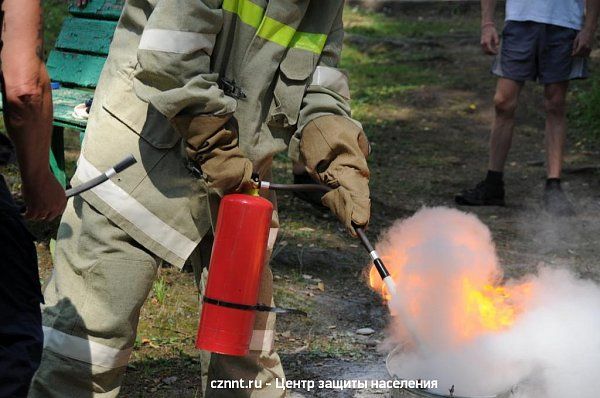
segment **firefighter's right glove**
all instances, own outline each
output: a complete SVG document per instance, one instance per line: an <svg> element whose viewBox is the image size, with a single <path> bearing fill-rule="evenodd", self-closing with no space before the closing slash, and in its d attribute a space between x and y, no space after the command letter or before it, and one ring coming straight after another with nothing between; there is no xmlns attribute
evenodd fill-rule
<svg viewBox="0 0 600 398"><path fill-rule="evenodd" d="M366 158L369 153L369 143L362 129L346 117L332 115L319 117L308 123L302 132L302 137L300 143L300 156L311 176L333 189L322 197L322 203L329 208L345 225L352 235L356 234L354 227L366 227L369 221L370 213L369 171Z"/></svg>
<svg viewBox="0 0 600 398"><path fill-rule="evenodd" d="M193 161L200 170L209 187L226 193L243 190L253 186L252 178L253 166L250 160L243 155L238 145L237 122L229 115L220 116L208 115L203 115L192 117L180 116L175 118L174 123L176 128L183 136L186 144L185 151L189 160Z"/></svg>

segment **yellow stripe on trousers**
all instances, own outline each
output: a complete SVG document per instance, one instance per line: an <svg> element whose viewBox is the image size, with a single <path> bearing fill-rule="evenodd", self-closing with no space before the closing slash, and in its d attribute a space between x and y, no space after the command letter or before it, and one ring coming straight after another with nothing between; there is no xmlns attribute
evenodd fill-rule
<svg viewBox="0 0 600 398"><path fill-rule="evenodd" d="M264 39L278 44L284 47L300 49L318 54L322 52L327 40L327 35L317 33L301 32L272 18L265 16L265 10L261 7L253 3L249 0L224 0L223 5L223 9L238 16L242 22L257 29L257 35Z"/></svg>

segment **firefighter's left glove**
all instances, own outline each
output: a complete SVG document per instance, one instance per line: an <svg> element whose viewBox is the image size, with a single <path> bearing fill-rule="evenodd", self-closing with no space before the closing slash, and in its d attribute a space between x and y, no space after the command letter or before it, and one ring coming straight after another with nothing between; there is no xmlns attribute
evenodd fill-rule
<svg viewBox="0 0 600 398"><path fill-rule="evenodd" d="M237 122L229 115L218 116L210 115L203 115L192 117L180 116L175 118L174 124L176 128L184 137L186 156L199 168L209 187L226 193L244 190L253 185L252 176L253 169L252 162L243 155L238 144L238 135Z"/></svg>
<svg viewBox="0 0 600 398"><path fill-rule="evenodd" d="M322 203L329 208L345 225L351 234L356 235L354 227L366 227L369 221L370 213L369 170L367 164L367 158L370 148L367 138L360 127L347 118L340 116L331 115L317 118L307 124L303 129L300 144L300 156L311 176L333 189L322 197Z"/></svg>

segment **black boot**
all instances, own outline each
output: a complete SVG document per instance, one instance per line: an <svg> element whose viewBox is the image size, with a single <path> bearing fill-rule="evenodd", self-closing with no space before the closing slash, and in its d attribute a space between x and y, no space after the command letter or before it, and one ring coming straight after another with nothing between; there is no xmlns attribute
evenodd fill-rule
<svg viewBox="0 0 600 398"><path fill-rule="evenodd" d="M575 211L572 204L568 199L561 187L560 179L547 179L543 196L543 202L545 210L549 213L555 216L575 216Z"/></svg>
<svg viewBox="0 0 600 398"><path fill-rule="evenodd" d="M458 205L469 206L505 206L504 196L505 197L504 185L501 172L488 171L488 174L485 180L477 184L474 188L465 190L460 194L455 196L455 201Z"/></svg>

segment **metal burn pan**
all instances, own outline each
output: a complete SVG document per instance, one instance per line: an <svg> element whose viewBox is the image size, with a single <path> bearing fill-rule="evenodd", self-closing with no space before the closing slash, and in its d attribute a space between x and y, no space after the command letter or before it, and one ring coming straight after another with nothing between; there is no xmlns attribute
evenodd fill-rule
<svg viewBox="0 0 600 398"><path fill-rule="evenodd" d="M451 394L443 394L426 389L400 388L391 390L391 396L394 398L413 398L417 397L434 398L510 398L515 391L513 388L512 390L494 395L468 396L463 396ZM393 357L397 355L402 347L397 345L388 355L386 359L386 368L391 376L396 379L401 380L401 376L396 374L391 368L391 361Z"/></svg>

